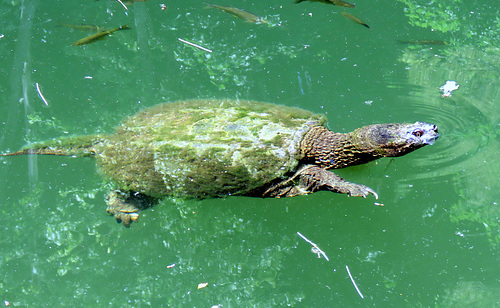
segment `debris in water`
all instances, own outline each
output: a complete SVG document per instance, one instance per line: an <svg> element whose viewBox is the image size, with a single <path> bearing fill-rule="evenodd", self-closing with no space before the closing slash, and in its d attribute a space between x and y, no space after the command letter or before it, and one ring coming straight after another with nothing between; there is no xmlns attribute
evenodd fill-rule
<svg viewBox="0 0 500 308"><path fill-rule="evenodd" d="M318 258L321 258L321 254L328 262L329 260L329 259L325 253L325 252L320 249L317 245L308 239L303 235L299 232L296 233L301 237L307 242L313 246L311 249L312 252L318 255Z"/></svg>
<svg viewBox="0 0 500 308"><path fill-rule="evenodd" d="M40 87L38 83L35 83L37 91L39 95L39 96L42 100L46 106L49 106L47 101L41 92Z"/></svg>
<svg viewBox="0 0 500 308"><path fill-rule="evenodd" d="M352 282L356 290L362 299L363 298L364 298L363 294L360 291L353 278L347 265L346 264L346 269L350 279L351 279Z"/></svg>
<svg viewBox="0 0 500 308"><path fill-rule="evenodd" d="M445 97L449 97L451 96L451 92L458 89L459 87L459 85L454 81L448 81L450 80L446 81L445 85L444 85L439 88L443 93L441 97L443 98Z"/></svg>
<svg viewBox="0 0 500 308"><path fill-rule="evenodd" d="M197 287L197 289L201 289L207 287L208 285L208 283L199 283Z"/></svg>
<svg viewBox="0 0 500 308"><path fill-rule="evenodd" d="M178 38L178 40L184 43L189 45L200 49L207 52L212 53L212 50L210 50L201 46L190 42L182 39L180 38Z"/></svg>
<svg viewBox="0 0 500 308"><path fill-rule="evenodd" d="M125 8L123 9L128 10L127 6L120 0L116 0Z"/></svg>

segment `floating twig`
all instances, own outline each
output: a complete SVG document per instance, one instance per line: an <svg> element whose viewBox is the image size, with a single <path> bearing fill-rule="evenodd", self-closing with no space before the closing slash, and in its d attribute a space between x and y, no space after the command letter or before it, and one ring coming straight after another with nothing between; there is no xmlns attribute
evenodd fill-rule
<svg viewBox="0 0 500 308"><path fill-rule="evenodd" d="M178 40L184 43L189 45L200 49L207 52L212 53L212 50L210 50L201 46L188 41L184 40L180 38L178 38Z"/></svg>
<svg viewBox="0 0 500 308"><path fill-rule="evenodd" d="M301 237L307 242L313 246L313 248L311 249L313 252L318 254L318 257L319 259L321 254L328 262L329 260L329 259L325 253L325 252L320 249L317 245L308 239L303 235L299 232L296 233Z"/></svg>
<svg viewBox="0 0 500 308"><path fill-rule="evenodd" d="M126 9L124 10L128 10L127 6L120 0L116 0Z"/></svg>
<svg viewBox="0 0 500 308"><path fill-rule="evenodd" d="M38 83L35 83L37 91L40 97L47 107L48 106L49 106L47 101L41 92L40 88Z"/></svg>
<svg viewBox="0 0 500 308"><path fill-rule="evenodd" d="M353 278L347 265L346 264L346 269L350 279L351 279L352 282L357 292L360 296L362 298L364 298L363 294L360 291Z"/></svg>

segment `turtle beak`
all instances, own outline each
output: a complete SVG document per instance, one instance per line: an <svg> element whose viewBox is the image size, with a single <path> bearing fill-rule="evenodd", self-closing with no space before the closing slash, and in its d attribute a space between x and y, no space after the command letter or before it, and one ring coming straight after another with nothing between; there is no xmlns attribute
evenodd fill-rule
<svg viewBox="0 0 500 308"><path fill-rule="evenodd" d="M401 124L408 127L398 138L398 141L391 145L386 147L386 157L393 157L400 156L404 155L424 146L433 144L439 136L437 126L433 124L429 124L424 122L416 122L413 124Z"/></svg>

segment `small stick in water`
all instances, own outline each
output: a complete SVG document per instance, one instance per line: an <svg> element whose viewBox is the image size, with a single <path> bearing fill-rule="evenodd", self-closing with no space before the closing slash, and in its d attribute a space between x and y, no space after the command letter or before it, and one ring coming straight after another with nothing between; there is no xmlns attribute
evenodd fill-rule
<svg viewBox="0 0 500 308"><path fill-rule="evenodd" d="M318 257L320 257L320 253L328 262L329 260L329 259L325 253L314 243L308 239L303 235L299 232L296 233L301 237L307 242L313 246L313 248L311 249L313 252L318 254Z"/></svg>
<svg viewBox="0 0 500 308"><path fill-rule="evenodd" d="M47 107L48 106L49 106L47 101L41 92L40 88L38 83L35 83L37 91L40 97Z"/></svg>
<svg viewBox="0 0 500 308"><path fill-rule="evenodd" d="M127 6L120 0L116 0L126 9L124 10L128 10Z"/></svg>
<svg viewBox="0 0 500 308"><path fill-rule="evenodd" d="M363 294L360 291L353 278L347 265L346 264L346 269L350 279L351 279L352 282L356 290L362 299L363 298L364 298Z"/></svg>
<svg viewBox="0 0 500 308"><path fill-rule="evenodd" d="M212 53L212 50L210 50L201 46L190 42L182 39L180 38L178 38L178 40L184 43L189 45L200 49L207 52Z"/></svg>

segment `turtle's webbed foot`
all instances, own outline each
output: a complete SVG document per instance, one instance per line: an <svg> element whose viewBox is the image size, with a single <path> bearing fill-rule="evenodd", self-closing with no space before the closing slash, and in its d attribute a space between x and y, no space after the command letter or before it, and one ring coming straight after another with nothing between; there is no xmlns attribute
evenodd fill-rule
<svg viewBox="0 0 500 308"><path fill-rule="evenodd" d="M139 218L139 214L134 212L132 213L119 212L117 213L111 213L109 210L108 213L113 214L114 218L116 219L117 223L123 223L124 226L128 228L130 227L131 223L135 221Z"/></svg>
<svg viewBox="0 0 500 308"><path fill-rule="evenodd" d="M357 196L366 198L369 194L373 194L377 200L378 198L377 193L372 189L364 185L352 183L347 181L334 173L320 167L312 165L313 166L307 166L298 172L299 180L299 187L310 192L324 190L346 194L350 196Z"/></svg>
<svg viewBox="0 0 500 308"><path fill-rule="evenodd" d="M107 212L115 217L118 223L122 222L124 226L129 227L131 223L139 218L139 214L140 210L132 204L125 201L128 199L128 194L117 190L114 190L109 193L107 200L108 205Z"/></svg>
<svg viewBox="0 0 500 308"><path fill-rule="evenodd" d="M140 211L147 208L151 207L157 200L154 198L139 193L123 192L118 190L114 190L109 193L107 200L108 205L107 212L115 217L118 223L122 223L126 227L130 227L131 223L138 220Z"/></svg>

